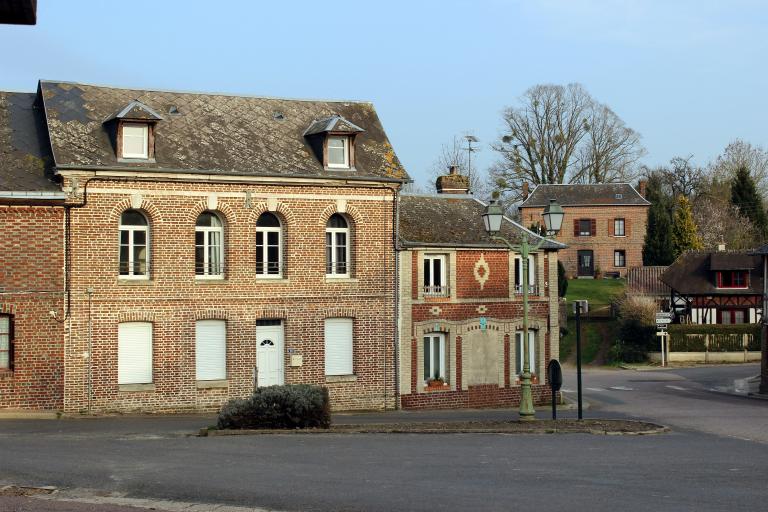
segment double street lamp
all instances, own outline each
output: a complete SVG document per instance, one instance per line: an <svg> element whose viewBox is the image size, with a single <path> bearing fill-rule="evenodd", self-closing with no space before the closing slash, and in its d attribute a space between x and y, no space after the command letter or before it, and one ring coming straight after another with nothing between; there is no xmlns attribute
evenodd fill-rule
<svg viewBox="0 0 768 512"><path fill-rule="evenodd" d="M521 395L519 413L521 420L535 420L535 414L531 386L531 369L530 352L528 338L528 323L529 265L528 256L531 251L537 251L548 239L542 238L534 245L529 244L527 230L522 231L520 245L514 245L507 239L499 235L504 215L503 209L494 198L486 208L482 216L485 228L491 239L505 244L509 250L519 253L521 257L522 275L523 315L523 365L521 379ZM561 228L564 215L563 209L554 199L550 199L542 214L548 237L557 235Z"/></svg>

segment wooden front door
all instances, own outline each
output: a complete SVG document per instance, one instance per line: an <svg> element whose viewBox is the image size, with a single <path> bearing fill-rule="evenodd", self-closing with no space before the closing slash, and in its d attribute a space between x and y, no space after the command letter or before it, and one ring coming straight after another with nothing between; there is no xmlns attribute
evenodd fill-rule
<svg viewBox="0 0 768 512"><path fill-rule="evenodd" d="M594 276L594 262L593 251L589 250L579 250L577 254L578 262L578 276Z"/></svg>

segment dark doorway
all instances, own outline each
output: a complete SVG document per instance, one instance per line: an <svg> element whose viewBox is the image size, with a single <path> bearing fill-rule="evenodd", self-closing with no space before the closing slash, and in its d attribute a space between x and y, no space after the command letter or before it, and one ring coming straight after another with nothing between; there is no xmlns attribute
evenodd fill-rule
<svg viewBox="0 0 768 512"><path fill-rule="evenodd" d="M579 250L577 254L578 260L578 277L587 276L594 276L594 262L593 251L589 250Z"/></svg>

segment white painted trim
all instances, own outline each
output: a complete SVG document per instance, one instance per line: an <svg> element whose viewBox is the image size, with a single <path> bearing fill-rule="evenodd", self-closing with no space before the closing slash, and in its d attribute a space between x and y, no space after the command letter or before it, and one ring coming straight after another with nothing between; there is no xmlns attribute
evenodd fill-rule
<svg viewBox="0 0 768 512"><path fill-rule="evenodd" d="M338 195L340 194L329 195L313 194L289 194L280 192L279 194L255 194L251 193L251 202L266 201L270 199L284 200L285 199L299 199L322 200L326 201L343 199L349 201L393 201L393 196ZM211 192L206 191L150 190L93 188L88 190L88 195L95 194L130 195L138 193L145 197L150 196L154 196L158 197L167 196L196 197L207 198ZM246 198L246 192L216 192L218 198ZM62 193L62 196L56 198L65 198L67 193ZM71 188L67 187L65 190L71 192Z"/></svg>

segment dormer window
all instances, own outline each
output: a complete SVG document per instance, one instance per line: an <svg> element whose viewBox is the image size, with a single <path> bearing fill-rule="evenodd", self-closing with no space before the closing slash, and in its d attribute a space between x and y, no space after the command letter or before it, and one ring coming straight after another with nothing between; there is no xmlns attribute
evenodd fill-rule
<svg viewBox="0 0 768 512"><path fill-rule="evenodd" d="M332 116L315 120L305 131L304 136L318 159L326 170L338 170L347 169L354 170L356 166L355 159L355 143L358 135L365 130L339 115Z"/></svg>
<svg viewBox="0 0 768 512"><path fill-rule="evenodd" d="M149 159L149 125L145 123L122 123L122 134L121 154L122 158L126 158Z"/></svg>
<svg viewBox="0 0 768 512"><path fill-rule="evenodd" d="M104 121L105 128L114 136L116 142L115 149L118 160L153 160L155 156L155 126L164 119L152 108L137 100L133 100L117 112Z"/></svg>
<svg viewBox="0 0 768 512"><path fill-rule="evenodd" d="M327 141L327 164L329 168L350 168L349 147L349 137L345 136L328 136Z"/></svg>

